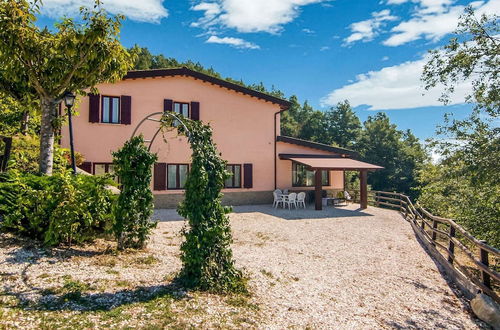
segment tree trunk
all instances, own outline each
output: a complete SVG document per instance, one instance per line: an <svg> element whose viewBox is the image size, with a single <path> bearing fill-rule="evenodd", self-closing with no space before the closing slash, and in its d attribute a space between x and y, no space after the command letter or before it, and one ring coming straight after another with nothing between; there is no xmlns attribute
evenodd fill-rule
<svg viewBox="0 0 500 330"><path fill-rule="evenodd" d="M53 167L53 160L54 138L55 135L54 130L53 123L57 109L57 103L55 99L51 98L41 98L41 114L42 112L40 135L40 159L39 166L41 174L51 175Z"/></svg>

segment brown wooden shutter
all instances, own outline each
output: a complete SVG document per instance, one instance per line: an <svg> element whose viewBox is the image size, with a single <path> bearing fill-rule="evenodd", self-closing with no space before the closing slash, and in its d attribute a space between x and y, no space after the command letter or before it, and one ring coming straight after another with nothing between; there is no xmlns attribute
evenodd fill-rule
<svg viewBox="0 0 500 330"><path fill-rule="evenodd" d="M121 124L130 125L131 123L131 96L122 95L121 97L120 104L120 122Z"/></svg>
<svg viewBox="0 0 500 330"><path fill-rule="evenodd" d="M164 99L164 109L165 113L167 111L173 111L173 100L169 99Z"/></svg>
<svg viewBox="0 0 500 330"><path fill-rule="evenodd" d="M89 122L96 123L100 122L99 121L100 115L100 95L98 94L89 94Z"/></svg>
<svg viewBox="0 0 500 330"><path fill-rule="evenodd" d="M191 102L190 117L193 120L200 120L200 103L198 102Z"/></svg>
<svg viewBox="0 0 500 330"><path fill-rule="evenodd" d="M92 162L84 162L79 166L77 166L81 169L87 172L88 173L92 174Z"/></svg>
<svg viewBox="0 0 500 330"><path fill-rule="evenodd" d="M243 165L244 171L244 188L252 188L253 186L253 164L248 164L248 163Z"/></svg>
<svg viewBox="0 0 500 330"><path fill-rule="evenodd" d="M167 169L166 163L156 163L154 166L154 178L153 189L156 190L166 190L166 167Z"/></svg>

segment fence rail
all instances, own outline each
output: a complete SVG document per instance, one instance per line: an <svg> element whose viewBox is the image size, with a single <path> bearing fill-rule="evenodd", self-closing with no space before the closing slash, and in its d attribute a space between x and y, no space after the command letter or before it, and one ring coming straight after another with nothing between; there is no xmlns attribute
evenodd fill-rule
<svg viewBox="0 0 500 330"><path fill-rule="evenodd" d="M500 303L499 293L500 289L500 275L497 271L500 266L500 250L488 245L486 242L478 240L453 220L436 216L432 214L417 203L414 204L408 196L399 193L379 191L370 191L371 199L373 205L393 208L401 212L411 224L415 232L431 253L443 267L445 271L470 299L480 290Z"/></svg>

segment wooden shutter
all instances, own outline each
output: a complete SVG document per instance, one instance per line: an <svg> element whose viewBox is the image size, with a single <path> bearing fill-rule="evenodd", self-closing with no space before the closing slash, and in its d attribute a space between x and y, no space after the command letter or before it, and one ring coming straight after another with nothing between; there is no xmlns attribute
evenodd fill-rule
<svg viewBox="0 0 500 330"><path fill-rule="evenodd" d="M167 169L166 163L156 163L154 166L154 178L153 189L156 190L166 190L166 167Z"/></svg>
<svg viewBox="0 0 500 330"><path fill-rule="evenodd" d="M193 120L200 120L200 103L198 102L191 102L190 117Z"/></svg>
<svg viewBox="0 0 500 330"><path fill-rule="evenodd" d="M96 123L100 122L99 121L100 115L100 95L98 94L89 94L89 122Z"/></svg>
<svg viewBox="0 0 500 330"><path fill-rule="evenodd" d="M77 166L81 169L85 171L90 174L92 174L92 162L84 162L79 166Z"/></svg>
<svg viewBox="0 0 500 330"><path fill-rule="evenodd" d="M121 124L130 125L131 123L131 96L122 95L120 99L120 122Z"/></svg>
<svg viewBox="0 0 500 330"><path fill-rule="evenodd" d="M169 111L173 111L173 100L169 99L164 99L164 112Z"/></svg>
<svg viewBox="0 0 500 330"><path fill-rule="evenodd" d="M253 164L248 164L248 163L243 165L244 171L244 188L252 188L253 186Z"/></svg>

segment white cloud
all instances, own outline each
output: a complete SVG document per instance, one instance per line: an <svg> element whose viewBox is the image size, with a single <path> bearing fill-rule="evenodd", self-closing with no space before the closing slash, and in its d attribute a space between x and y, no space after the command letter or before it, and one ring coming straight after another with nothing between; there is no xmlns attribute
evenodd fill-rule
<svg viewBox="0 0 500 330"><path fill-rule="evenodd" d="M191 6L191 10L198 11L204 11L204 16L196 22L191 23L191 26L196 27L209 27L215 23L215 19L221 12L221 7L216 3L212 3L202 2L192 7Z"/></svg>
<svg viewBox="0 0 500 330"><path fill-rule="evenodd" d="M346 44L349 44L358 41L369 41L373 39L378 33L384 21L393 21L397 19L397 17L390 14L390 10L385 9L379 12L372 12L372 18L370 19L350 24L351 35L344 40Z"/></svg>
<svg viewBox="0 0 500 330"><path fill-rule="evenodd" d="M300 14L300 7L307 5L332 0L216 0L212 2L202 2L192 7L192 10L204 11L204 16L191 25L194 26L209 29L216 25L220 27L232 28L240 32L262 32L277 33L282 30L282 26L294 20Z"/></svg>
<svg viewBox="0 0 500 330"><path fill-rule="evenodd" d="M256 49L260 49L261 48L257 45L253 43L244 40L240 38L228 37L221 37L223 38L213 35L206 40L206 44L207 43L226 44L236 48Z"/></svg>
<svg viewBox="0 0 500 330"><path fill-rule="evenodd" d="M404 22L403 22L392 28L391 32L394 33L382 43L387 46L399 46L409 42L423 38L428 40L437 41L447 34L452 32L457 28L458 20L464 9L464 6L455 6L446 13L419 16Z"/></svg>
<svg viewBox="0 0 500 330"><path fill-rule="evenodd" d="M438 87L425 91L420 80L424 65L427 61L426 57L419 60L406 62L398 65L386 67L378 71L371 71L367 73L358 75L355 81L331 92L321 100L321 104L325 106L330 106L346 99L354 106L359 106L364 105L368 106L368 110L381 110L414 108L430 106L438 106L443 104L438 100L443 90ZM452 96L450 104L460 104L465 102L465 96L471 91L471 85L468 83L461 83L455 88L455 92Z"/></svg>
<svg viewBox="0 0 500 330"><path fill-rule="evenodd" d="M103 0L101 6L112 14L123 14L129 19L136 21L154 23L159 23L162 18L166 18L168 15L168 11L162 4L163 0ZM93 8L94 4L94 0L44 0L41 10L43 14L54 18L58 18L62 16L74 16L78 14L80 7L84 6Z"/></svg>
<svg viewBox="0 0 500 330"><path fill-rule="evenodd" d="M459 17L463 14L464 6L457 5L453 6L454 0L389 0L387 4L398 4L411 1L419 5L409 20L401 22L391 30L392 35L382 43L387 46L399 46L415 40L423 39L435 41L454 31L457 27ZM488 2L478 1L469 3L476 9L476 15L487 14L500 14L500 0L490 0Z"/></svg>
<svg viewBox="0 0 500 330"><path fill-rule="evenodd" d="M437 13L445 11L447 6L452 5L456 0L388 0L386 4L394 5L398 5L403 3L410 2L418 4L420 8L418 10L421 14Z"/></svg>
<svg viewBox="0 0 500 330"><path fill-rule="evenodd" d="M325 51L330 49L330 47L328 46L322 46L320 49L320 51Z"/></svg>

